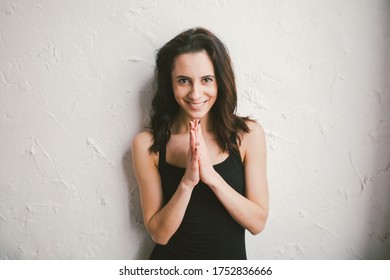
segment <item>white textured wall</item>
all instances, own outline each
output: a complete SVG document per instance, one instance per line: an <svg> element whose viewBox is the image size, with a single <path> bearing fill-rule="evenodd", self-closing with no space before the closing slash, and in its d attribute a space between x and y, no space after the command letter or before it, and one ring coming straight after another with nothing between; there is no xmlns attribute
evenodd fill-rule
<svg viewBox="0 0 390 280"><path fill-rule="evenodd" d="M146 258L153 246L142 224L137 187L132 169L130 142L145 122L150 100L155 50L187 27L204 26L215 32L229 47L235 67L239 92L239 114L255 117L264 127L267 133L269 157L270 217L265 231L256 237L247 236L248 258L271 259L352 259L390 258L390 1L378 0L211 1L201 0L194 1L26 0L0 0L0 259L131 259Z"/></svg>

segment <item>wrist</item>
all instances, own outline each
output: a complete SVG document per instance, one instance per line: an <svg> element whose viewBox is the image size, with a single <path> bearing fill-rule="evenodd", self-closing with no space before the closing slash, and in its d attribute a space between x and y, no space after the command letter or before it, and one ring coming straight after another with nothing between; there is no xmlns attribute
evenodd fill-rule
<svg viewBox="0 0 390 280"><path fill-rule="evenodd" d="M184 190L188 190L192 191L192 190L196 185L196 184L189 182L185 180L182 180L180 183L179 187Z"/></svg>
<svg viewBox="0 0 390 280"><path fill-rule="evenodd" d="M209 178L211 179L207 181L209 182L205 182L210 188L214 190L218 189L219 186L221 186L221 180L223 180L219 173L214 170L211 177Z"/></svg>

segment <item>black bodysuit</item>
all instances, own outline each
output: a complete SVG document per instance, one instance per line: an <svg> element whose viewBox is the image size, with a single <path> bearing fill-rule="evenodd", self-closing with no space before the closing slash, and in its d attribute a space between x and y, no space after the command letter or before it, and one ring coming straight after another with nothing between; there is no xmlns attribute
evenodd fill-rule
<svg viewBox="0 0 390 280"><path fill-rule="evenodd" d="M149 259L182 259L186 260L197 259L246 259L245 240L245 229L236 222L229 214L210 188L201 181L193 190L191 197L182 222L178 229L169 241L167 245L156 245ZM221 175L226 182L240 194L244 195L244 177L243 166L240 155L238 151L230 151L227 159L216 165L214 165L214 169ZM175 192L184 174L185 169L174 166L166 162L166 147L160 151L159 162L159 169L165 203L168 202Z"/></svg>

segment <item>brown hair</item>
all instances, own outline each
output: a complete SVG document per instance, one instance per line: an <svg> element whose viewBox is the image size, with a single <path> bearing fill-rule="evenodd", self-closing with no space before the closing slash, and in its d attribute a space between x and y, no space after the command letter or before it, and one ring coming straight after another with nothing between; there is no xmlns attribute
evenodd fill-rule
<svg viewBox="0 0 390 280"><path fill-rule="evenodd" d="M179 110L179 106L174 97L171 76L173 69L175 58L182 54L206 51L212 62L214 67L218 89L217 99L210 112L211 119L214 124L217 141L222 153L233 149L237 149L236 139L240 144L242 133L249 132L249 128L245 122L248 118L239 117L235 115L237 104L237 93L234 74L230 57L226 46L211 32L203 28L193 28L182 32L167 43L159 50L156 57L155 78L155 84L156 90L155 95L152 101L152 106L150 126L153 136L154 141L149 150L156 153L160 151L161 147L166 145L170 137L171 133L170 128Z"/></svg>

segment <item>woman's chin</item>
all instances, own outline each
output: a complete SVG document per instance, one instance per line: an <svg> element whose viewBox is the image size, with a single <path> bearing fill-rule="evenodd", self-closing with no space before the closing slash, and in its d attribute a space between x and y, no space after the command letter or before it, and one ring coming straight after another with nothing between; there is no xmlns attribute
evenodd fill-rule
<svg viewBox="0 0 390 280"><path fill-rule="evenodd" d="M198 112L194 113L192 112L188 114L188 117L192 120L196 119L200 119L204 118L206 114L201 112Z"/></svg>

